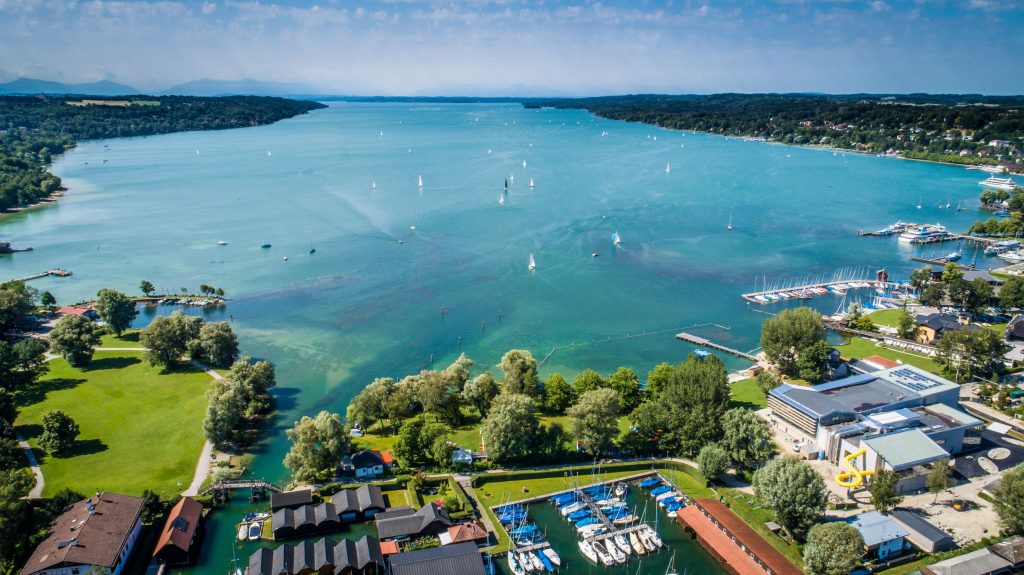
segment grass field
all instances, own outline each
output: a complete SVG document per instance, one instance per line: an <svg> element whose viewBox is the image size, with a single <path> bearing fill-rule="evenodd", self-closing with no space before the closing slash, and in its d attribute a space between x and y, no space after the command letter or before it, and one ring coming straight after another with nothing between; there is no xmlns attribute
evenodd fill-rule
<svg viewBox="0 0 1024 575"><path fill-rule="evenodd" d="M870 318L875 325L894 327L894 328L898 326L898 319L902 310L900 309L888 309L884 310L879 310L871 312L868 317Z"/></svg>
<svg viewBox="0 0 1024 575"><path fill-rule="evenodd" d="M101 337L101 341L99 347L128 348L141 348L143 347L139 340L139 330L124 332L120 338L117 337L112 334L105 334Z"/></svg>
<svg viewBox="0 0 1024 575"><path fill-rule="evenodd" d="M873 355L877 355L892 360L915 366L927 371L941 375L942 369L932 358L921 355L913 354L895 350L885 347L876 346L873 341L857 337L852 337L848 344L836 346L843 358L851 358L860 359Z"/></svg>
<svg viewBox="0 0 1024 575"><path fill-rule="evenodd" d="M744 380L738 381L730 385L732 395L730 399L730 407L742 407L756 410L766 407L766 396L764 392L757 384L755 378L749 378Z"/></svg>
<svg viewBox="0 0 1024 575"><path fill-rule="evenodd" d="M142 360L141 352L99 352L85 369L72 368L63 358L49 362L50 372L30 391L17 394L20 412L15 425L34 447L41 430L39 424L43 413L60 408L80 425L81 432L72 451L65 457L48 456L36 448L45 480L44 495L51 495L65 486L85 494L101 490L137 495L148 488L167 496L180 492L179 481L186 487L191 481L204 440L202 426L206 405L205 393L212 380L207 374L188 366L166 373Z"/></svg>

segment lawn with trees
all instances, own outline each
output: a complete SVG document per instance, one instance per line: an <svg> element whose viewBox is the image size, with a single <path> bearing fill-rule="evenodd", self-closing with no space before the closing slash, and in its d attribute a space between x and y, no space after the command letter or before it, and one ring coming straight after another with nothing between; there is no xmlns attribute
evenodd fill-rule
<svg viewBox="0 0 1024 575"><path fill-rule="evenodd" d="M48 362L49 372L34 385L14 393L19 412L15 425L36 450L45 479L45 495L52 495L64 487L87 493L104 490L136 495L149 488L166 498L180 492L178 482L188 485L193 477L198 456L203 444L202 418L206 408L205 393L212 383L209 375L191 366L180 366L167 372L144 362L141 351L97 351L86 368L74 368L64 358ZM51 455L41 445L44 415L59 410L72 419L80 431L67 450Z"/></svg>

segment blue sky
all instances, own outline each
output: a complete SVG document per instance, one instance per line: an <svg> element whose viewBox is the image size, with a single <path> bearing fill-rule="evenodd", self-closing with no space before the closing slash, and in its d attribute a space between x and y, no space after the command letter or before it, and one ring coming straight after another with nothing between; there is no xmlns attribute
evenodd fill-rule
<svg viewBox="0 0 1024 575"><path fill-rule="evenodd" d="M198 78L295 82L329 93L404 95L584 95L647 92L689 93L785 91L854 92L962 92L1024 95L1024 2L1017 0L831 0L771 0L722 2L679 0L521 2L516 0L437 1L165 0L0 0L0 81L23 76L74 82L108 79L155 91Z"/></svg>

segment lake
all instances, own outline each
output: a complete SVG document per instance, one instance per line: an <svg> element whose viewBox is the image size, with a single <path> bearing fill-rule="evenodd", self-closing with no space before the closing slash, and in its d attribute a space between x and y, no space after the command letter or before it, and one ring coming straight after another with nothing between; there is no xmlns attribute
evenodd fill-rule
<svg viewBox="0 0 1024 575"><path fill-rule="evenodd" d="M0 279L21 277L59 266L75 272L72 278L35 280L31 285L54 292L61 304L87 298L105 286L136 294L144 278L166 293L206 283L225 289L231 302L215 317L231 320L246 354L275 361L279 412L252 472L278 482L287 478L281 461L288 446L283 432L298 417L324 409L343 412L350 398L376 376L398 377L452 361L461 350L491 372L505 350L524 347L543 360L542 376L558 370L570 379L585 367L607 373L622 365L634 368L642 378L659 361L680 362L692 348L673 338L683 328L744 351L758 346L760 322L786 304L749 307L739 295L767 282L885 266L893 278L907 278L914 249L891 238L857 238L857 230L881 228L897 220L945 224L962 232L978 217L979 173L956 167L768 144L599 119L581 111L524 108L505 104L330 103L329 108L265 127L86 142L59 159L53 169L71 189L57 204L8 217L0 222L0 238L36 248L33 252L0 257ZM230 527L213 525L199 572L224 573ZM831 314L841 301L825 296L811 302ZM950 245L917 249L921 254L953 250ZM970 207L964 212L936 207L947 202ZM738 359L724 358L730 369L746 366ZM500 204L506 179L510 190ZM532 253L538 268L527 268Z"/></svg>

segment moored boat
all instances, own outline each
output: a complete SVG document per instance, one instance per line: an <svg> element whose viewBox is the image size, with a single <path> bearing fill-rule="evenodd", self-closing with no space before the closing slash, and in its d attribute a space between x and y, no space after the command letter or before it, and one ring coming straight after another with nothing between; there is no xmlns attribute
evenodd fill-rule
<svg viewBox="0 0 1024 575"><path fill-rule="evenodd" d="M259 522L254 522L249 524L248 531L248 540L253 541L257 540L260 538L262 530L262 526Z"/></svg>
<svg viewBox="0 0 1024 575"><path fill-rule="evenodd" d="M599 563L600 561L599 557L596 552L596 551L590 543L584 540L578 542L579 548L583 555L595 563Z"/></svg>
<svg viewBox="0 0 1024 575"><path fill-rule="evenodd" d="M642 555L647 552L645 548L639 539L635 531L631 531L629 534L629 540L632 547L634 551L638 555Z"/></svg>
<svg viewBox="0 0 1024 575"><path fill-rule="evenodd" d="M239 541L245 541L248 536L248 524L243 522L239 526L238 532L237 533L237 537Z"/></svg>
<svg viewBox="0 0 1024 575"><path fill-rule="evenodd" d="M556 567L561 567L561 562L560 557L554 549L550 547L545 547L542 552L552 564Z"/></svg>

